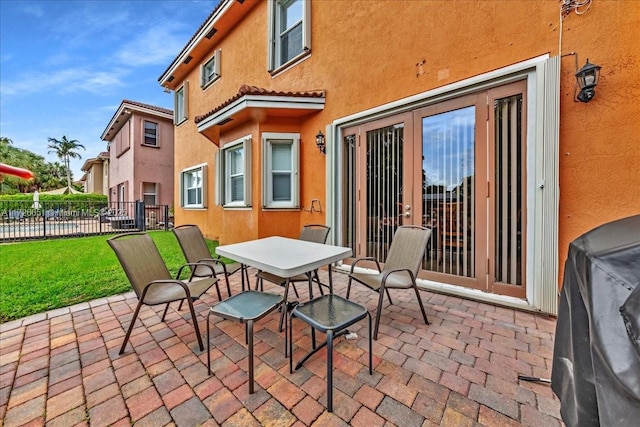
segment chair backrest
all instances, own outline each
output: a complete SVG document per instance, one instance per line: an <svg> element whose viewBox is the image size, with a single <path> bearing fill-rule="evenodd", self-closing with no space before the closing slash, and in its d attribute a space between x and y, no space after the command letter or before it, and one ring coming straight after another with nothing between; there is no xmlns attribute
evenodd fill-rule
<svg viewBox="0 0 640 427"><path fill-rule="evenodd" d="M304 226L303 225L299 238L301 240L325 244L330 230L330 227L320 224L309 224Z"/></svg>
<svg viewBox="0 0 640 427"><path fill-rule="evenodd" d="M404 268L411 270L415 277L419 271L422 260L424 256L427 244L431 235L431 229L418 226L399 226L395 233L384 265L383 272L388 271L393 269Z"/></svg>
<svg viewBox="0 0 640 427"><path fill-rule="evenodd" d="M126 233L108 239L107 242L114 251L124 270L136 294L140 297L142 291L147 284L155 280L163 280L172 279L171 275L155 243L147 233Z"/></svg>
<svg viewBox="0 0 640 427"><path fill-rule="evenodd" d="M207 259L211 259L212 257L200 228L196 225L183 225L173 228L173 232L177 239L187 262L190 263L195 263Z"/></svg>

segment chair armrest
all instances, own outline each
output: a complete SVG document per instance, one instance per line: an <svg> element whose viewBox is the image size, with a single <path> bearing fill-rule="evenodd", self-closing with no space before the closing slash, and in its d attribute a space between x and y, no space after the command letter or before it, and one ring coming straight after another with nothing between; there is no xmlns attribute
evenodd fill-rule
<svg viewBox="0 0 640 427"><path fill-rule="evenodd" d="M193 279L195 271L198 266L202 266L208 268L211 272L212 277L216 278L216 274L214 268L210 265L206 263L199 262L195 263L187 263L183 265L180 267L176 276L176 278L178 281L184 268L189 267L191 272L188 281L190 281Z"/></svg>
<svg viewBox="0 0 640 427"><path fill-rule="evenodd" d="M377 259L373 257L362 257L354 260L354 261L351 265L350 271L349 274L352 274L357 263L361 261L375 261L378 271L378 272L382 272L381 271L380 265Z"/></svg>
<svg viewBox="0 0 640 427"><path fill-rule="evenodd" d="M163 279L159 280L155 280L147 284L144 288L140 297L140 301L144 301L147 292L150 287L154 285L161 284L173 284L181 286L184 290L187 298L191 299L190 291L187 285L183 281L175 279Z"/></svg>
<svg viewBox="0 0 640 427"><path fill-rule="evenodd" d="M383 274L381 282L381 289L383 289L384 288L388 277L392 274L398 273L405 272L409 274L409 277L412 283L415 283L415 278L414 274L410 269L404 268L399 268L397 269L389 270Z"/></svg>

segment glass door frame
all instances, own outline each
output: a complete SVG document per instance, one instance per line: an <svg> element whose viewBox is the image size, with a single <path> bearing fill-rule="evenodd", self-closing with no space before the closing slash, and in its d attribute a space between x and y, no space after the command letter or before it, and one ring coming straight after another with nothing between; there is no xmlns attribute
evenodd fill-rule
<svg viewBox="0 0 640 427"><path fill-rule="evenodd" d="M477 224L486 224L487 218L487 185L479 182L487 176L486 150L487 144L487 109L483 106L486 102L486 95L482 92L464 95L436 103L413 111L414 121L414 133L413 140L417 142L414 146L414 159L422 159L423 151L422 118L468 107L475 106L474 153L474 172L476 184L473 203L475 215L472 240L475 244L473 255L474 272L472 277L468 277L422 269L419 274L420 278L434 281L483 290L487 290L486 276L487 272L487 261L484 254L488 248L483 248L479 245L485 245L487 241L486 231L484 227L478 227ZM423 189L421 184L413 186L414 198L423 199ZM416 166L418 183L422 182L422 161ZM434 228L432 232L437 234L432 237L432 242L440 238L438 229ZM422 218L422 203L420 203L420 218Z"/></svg>

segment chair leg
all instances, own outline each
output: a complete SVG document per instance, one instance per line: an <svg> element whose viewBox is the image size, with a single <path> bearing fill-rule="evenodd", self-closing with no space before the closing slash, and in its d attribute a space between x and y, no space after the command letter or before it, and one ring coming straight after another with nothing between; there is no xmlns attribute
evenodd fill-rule
<svg viewBox="0 0 640 427"><path fill-rule="evenodd" d="M164 310L163 314L161 318L161 321L164 322L170 303L167 303ZM180 307L182 303L183 302L181 302Z"/></svg>
<svg viewBox="0 0 640 427"><path fill-rule="evenodd" d="M346 293L346 299L349 299L351 286L352 282L352 278L350 277L348 281L348 285Z"/></svg>
<svg viewBox="0 0 640 427"><path fill-rule="evenodd" d="M332 412L332 406L333 370L333 331L328 329L327 334L327 396L327 408L328 412Z"/></svg>
<svg viewBox="0 0 640 427"><path fill-rule="evenodd" d="M193 302L190 297L187 302L188 302L189 307L195 332L198 342L200 350L201 351L205 350L204 349L202 338L200 335L197 319L193 304Z"/></svg>
<svg viewBox="0 0 640 427"><path fill-rule="evenodd" d="M379 300L377 310L375 325L374 332L374 340L377 340L380 320L383 302L384 296L384 292L379 292ZM386 289L384 290L388 293Z"/></svg>
<svg viewBox="0 0 640 427"><path fill-rule="evenodd" d="M372 353L372 318L370 312L367 311L368 321L369 333L369 337L368 341L369 345L369 373L371 376L373 372L372 367L373 358Z"/></svg>
<svg viewBox="0 0 640 427"><path fill-rule="evenodd" d="M134 327L135 321L137 318L142 305L142 299L140 299L138 304L135 310L130 324L126 334L122 345L119 352L120 355L124 352L125 348Z"/></svg>
<svg viewBox="0 0 640 427"><path fill-rule="evenodd" d="M179 312L182 308L182 304L183 306L184 299L180 300L180 304L179 305L178 310Z"/></svg>
<svg viewBox="0 0 640 427"><path fill-rule="evenodd" d="M211 370L210 349L210 318L211 312L210 310L207 316L207 362L208 374L211 375Z"/></svg>
<svg viewBox="0 0 640 427"><path fill-rule="evenodd" d="M249 394L253 394L255 390L254 389L254 359L253 336L253 320L249 320L246 325L247 325L248 350L249 356L248 354L249 386Z"/></svg>
<svg viewBox="0 0 640 427"><path fill-rule="evenodd" d="M229 279L227 274L225 272L226 288L227 286L228 296L229 297L233 296L231 291Z"/></svg>
<svg viewBox="0 0 640 427"><path fill-rule="evenodd" d="M285 358L287 355L288 350L289 362L289 373L293 375L293 362L292 357L293 345L292 340L293 336L292 331L292 323L294 315L293 311L289 314L288 327L287 326L288 331L285 335L286 346L285 353Z"/></svg>
<svg viewBox="0 0 640 427"><path fill-rule="evenodd" d="M393 303L388 289L385 289L386 293L390 303L390 305L393 305Z"/></svg>
<svg viewBox="0 0 640 427"><path fill-rule="evenodd" d="M416 283L413 283L413 287L416 294L417 298L423 317L425 321L425 324L429 325L430 324L427 318L426 312L418 289Z"/></svg>
<svg viewBox="0 0 640 427"><path fill-rule="evenodd" d="M217 283L216 281L215 285L218 298L219 301L222 301L219 285L218 281Z"/></svg>

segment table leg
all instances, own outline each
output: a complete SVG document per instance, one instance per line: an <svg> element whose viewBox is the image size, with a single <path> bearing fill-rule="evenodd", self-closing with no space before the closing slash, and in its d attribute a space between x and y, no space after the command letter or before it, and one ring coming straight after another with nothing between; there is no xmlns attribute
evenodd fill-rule
<svg viewBox="0 0 640 427"><path fill-rule="evenodd" d="M288 277L285 284L285 289L283 298L282 309L279 326L278 331L278 332L282 332L286 314L287 310L288 293L290 284L290 280Z"/></svg>
<svg viewBox="0 0 640 427"><path fill-rule="evenodd" d="M247 267L245 264L241 264L241 283L243 293L245 290L245 273L247 276L247 282L248 280L248 272L246 272ZM247 286L249 286L248 283Z"/></svg>
<svg viewBox="0 0 640 427"><path fill-rule="evenodd" d="M329 284L330 294L333 294L333 290L332 273L332 267L330 263L327 267L328 267L328 276Z"/></svg>
<svg viewBox="0 0 640 427"><path fill-rule="evenodd" d="M254 393L254 362L253 333L253 320L249 320L247 323L248 347L249 357L248 355L249 375L249 393L252 394Z"/></svg>

